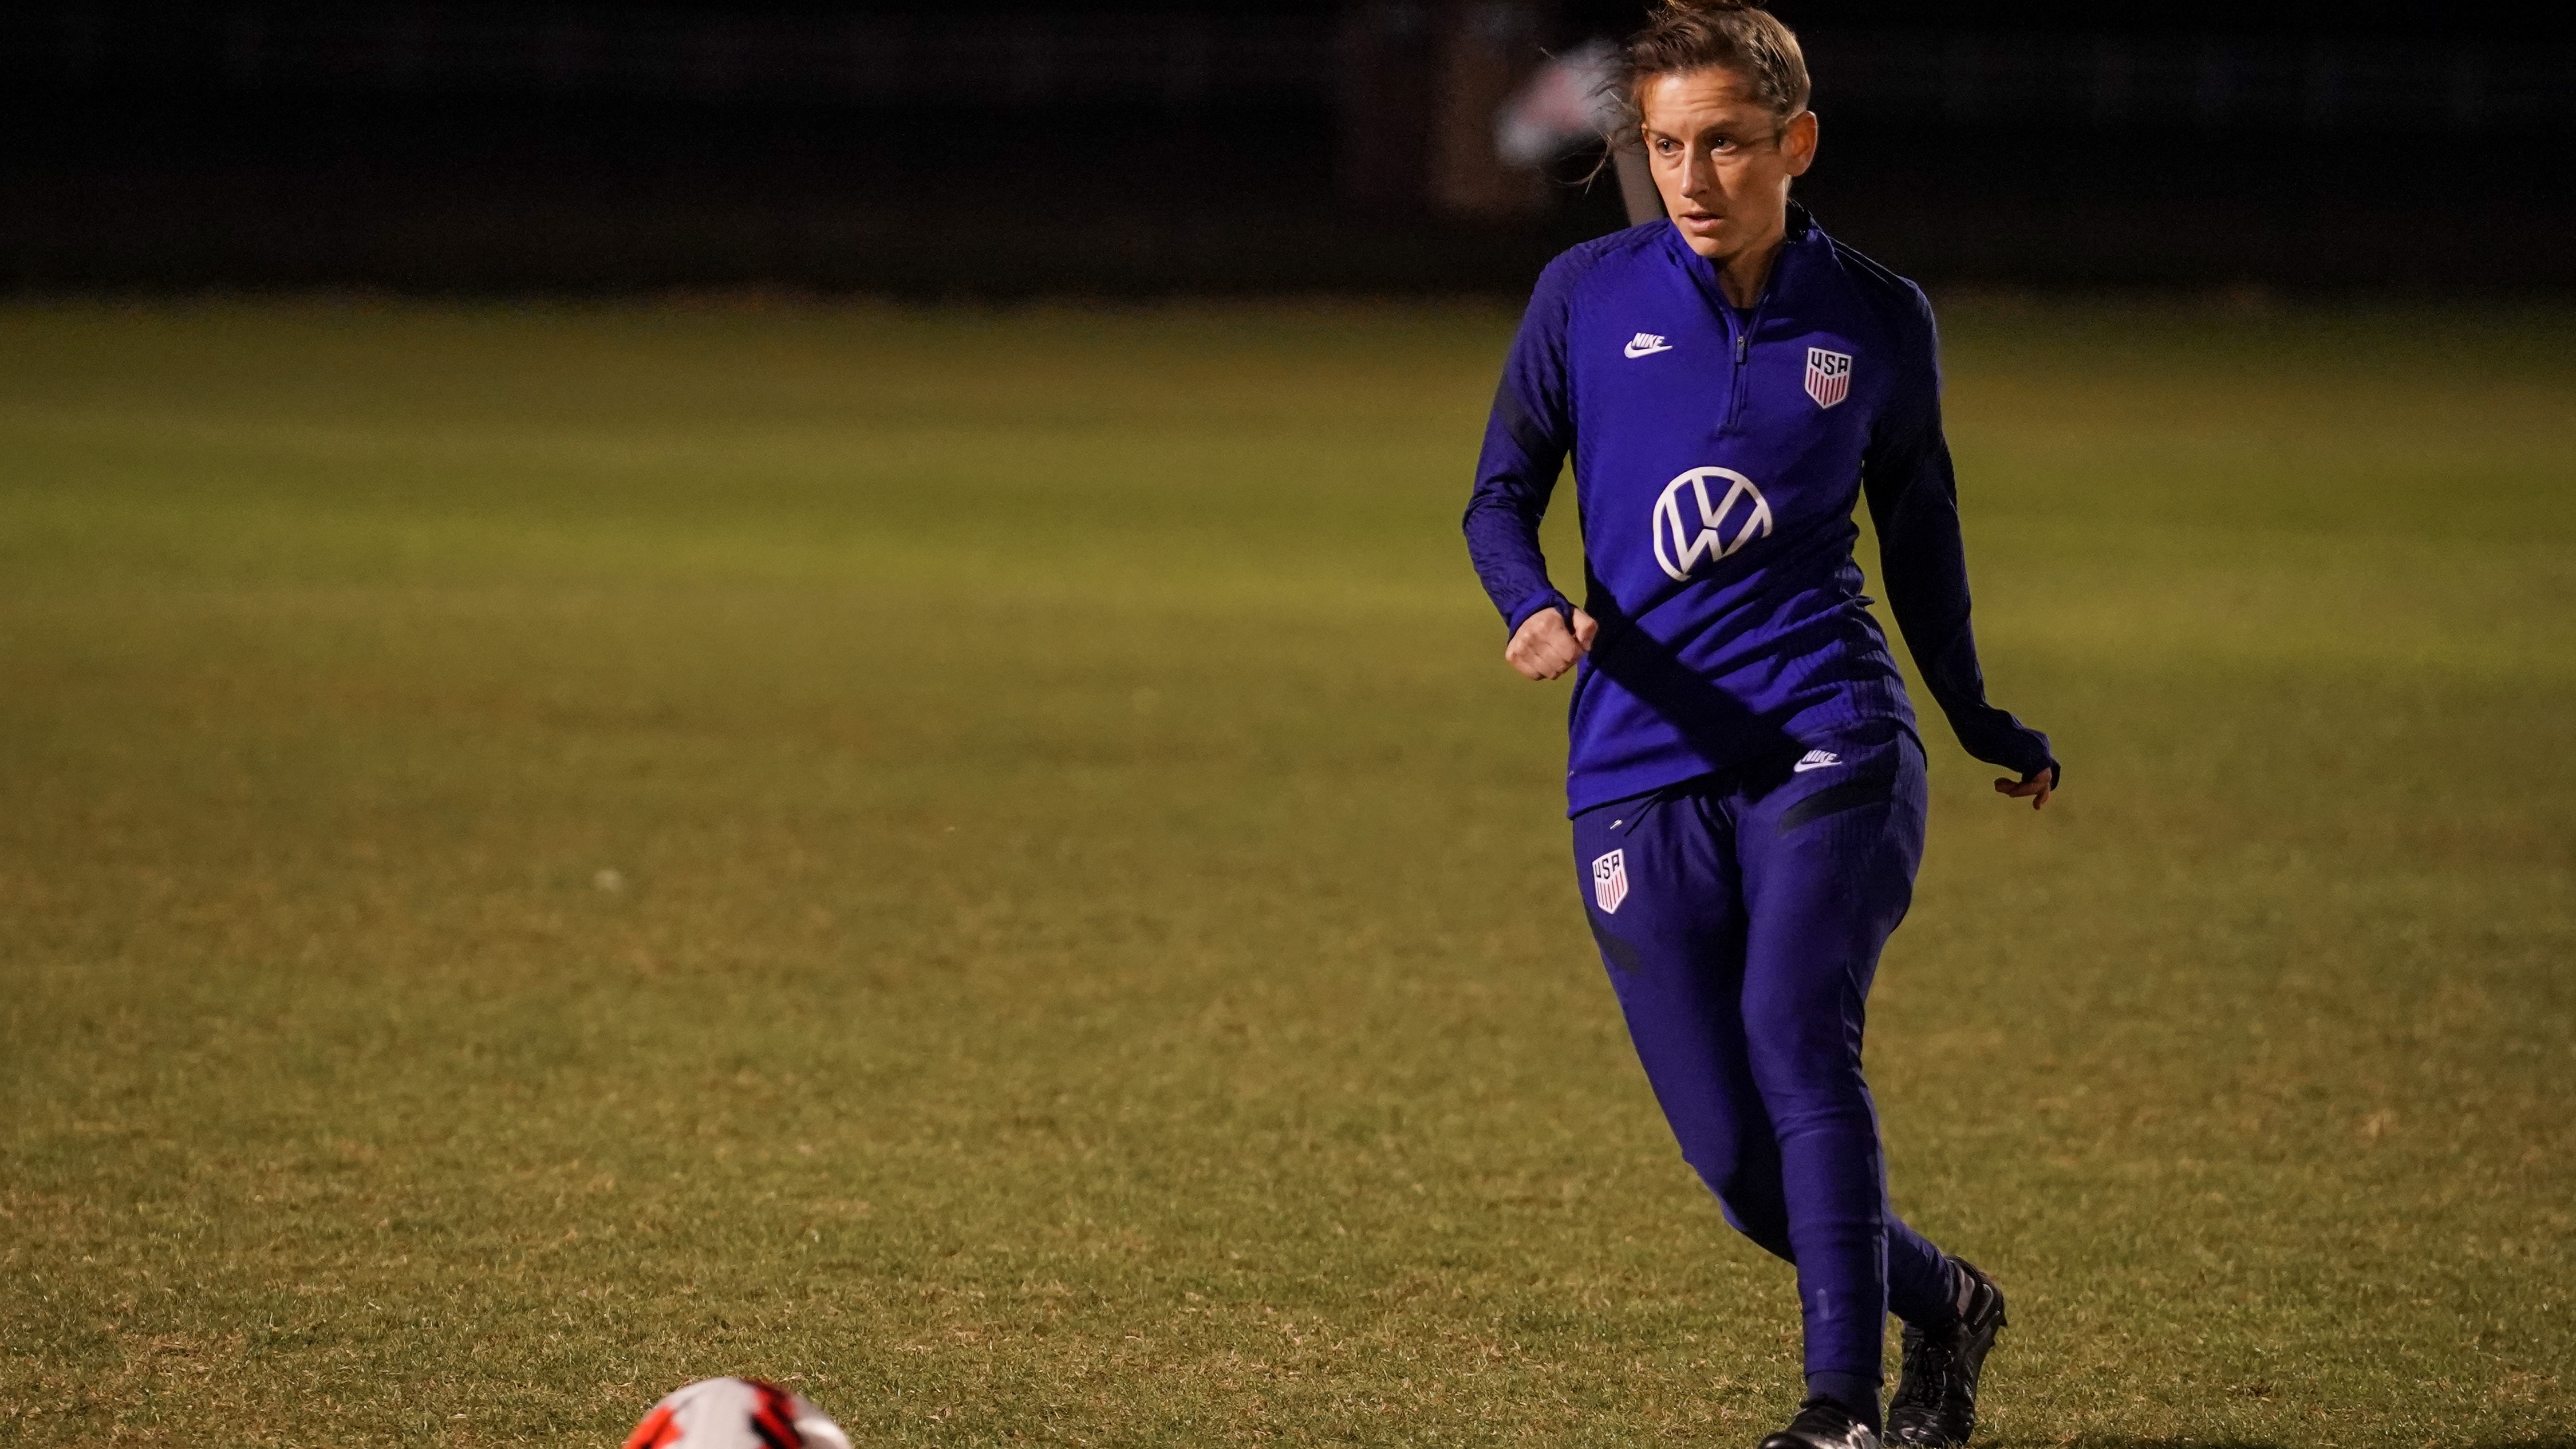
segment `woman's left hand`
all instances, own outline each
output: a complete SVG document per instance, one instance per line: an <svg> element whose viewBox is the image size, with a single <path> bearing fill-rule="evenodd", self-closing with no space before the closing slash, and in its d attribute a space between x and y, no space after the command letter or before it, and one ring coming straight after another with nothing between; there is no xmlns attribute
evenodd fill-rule
<svg viewBox="0 0 2576 1449"><path fill-rule="evenodd" d="M1997 792L2012 798L2031 798L2034 811L2044 808L2053 793L2056 771L2052 768L2044 768L2027 779L2018 782L2002 778L1996 779L1994 785Z"/></svg>

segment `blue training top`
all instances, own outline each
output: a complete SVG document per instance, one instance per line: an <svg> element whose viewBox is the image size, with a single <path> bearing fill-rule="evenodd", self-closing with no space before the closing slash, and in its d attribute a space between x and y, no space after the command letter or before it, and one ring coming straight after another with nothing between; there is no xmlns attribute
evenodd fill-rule
<svg viewBox="0 0 2576 1449"><path fill-rule="evenodd" d="M1970 755L2025 775L2055 766L2046 736L1987 703L1974 643L1953 470L1940 422L1936 328L1921 289L1830 238L1797 206L1761 301L1747 312L1726 305L1717 273L1666 221L1650 222L1567 250L1539 278L1499 386L1464 527L1474 565L1511 631L1540 609L1570 607L1548 580L1537 530L1567 453L1572 452L1585 553L1586 603L1601 632L1579 671L1570 707L1569 813L1657 789L1877 719L1914 727L1901 677L1862 593L1853 510L1864 492L1879 536L1886 594L1929 689Z"/></svg>

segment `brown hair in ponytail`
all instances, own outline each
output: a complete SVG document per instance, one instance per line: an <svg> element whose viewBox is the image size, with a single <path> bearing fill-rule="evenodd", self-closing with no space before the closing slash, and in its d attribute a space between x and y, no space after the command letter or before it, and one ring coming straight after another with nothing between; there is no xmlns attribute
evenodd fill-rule
<svg viewBox="0 0 2576 1449"><path fill-rule="evenodd" d="M1622 50L1617 92L1625 107L1624 143L1633 144L1641 119L1644 86L1658 77L1715 68L1739 75L1754 100L1784 124L1807 109L1811 93L1809 75L1799 42L1790 28L1753 0L1661 0L1645 27L1629 38Z"/></svg>

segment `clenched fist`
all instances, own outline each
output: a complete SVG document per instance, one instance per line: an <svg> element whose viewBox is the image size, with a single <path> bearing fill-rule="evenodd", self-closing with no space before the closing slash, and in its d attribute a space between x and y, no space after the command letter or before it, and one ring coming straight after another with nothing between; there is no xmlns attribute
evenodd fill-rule
<svg viewBox="0 0 2576 1449"><path fill-rule="evenodd" d="M1564 615L1552 607L1530 615L1518 629L1505 649L1506 662L1532 681L1552 680L1570 669L1590 650L1598 631L1597 622L1580 608L1571 609L1571 628Z"/></svg>

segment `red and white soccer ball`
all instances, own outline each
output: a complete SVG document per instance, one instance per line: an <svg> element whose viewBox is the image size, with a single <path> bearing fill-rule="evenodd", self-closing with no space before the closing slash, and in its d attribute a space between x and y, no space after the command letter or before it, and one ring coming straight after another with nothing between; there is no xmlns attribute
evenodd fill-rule
<svg viewBox="0 0 2576 1449"><path fill-rule="evenodd" d="M624 1449L852 1449L841 1428L801 1396L763 1381L729 1377L699 1381L681 1388L661 1400L628 1438Z"/></svg>

